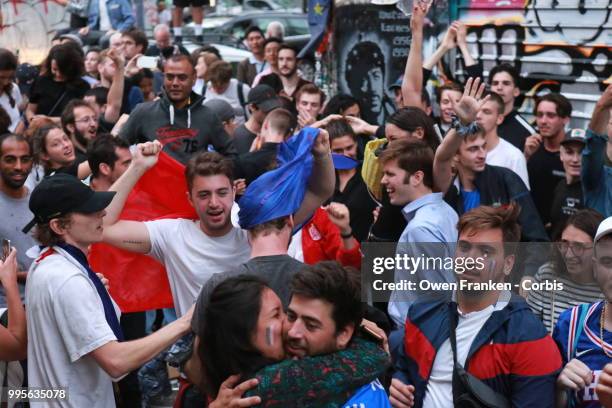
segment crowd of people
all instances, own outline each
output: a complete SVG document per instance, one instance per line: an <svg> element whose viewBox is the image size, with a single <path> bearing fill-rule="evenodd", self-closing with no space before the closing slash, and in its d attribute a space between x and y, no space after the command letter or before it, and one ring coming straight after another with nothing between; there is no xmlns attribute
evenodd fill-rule
<svg viewBox="0 0 612 408"><path fill-rule="evenodd" d="M204 45L190 54L180 45L181 27L156 26L152 45L124 8L125 1L92 2L86 13L71 1L71 29L57 35L45 61L37 67L22 63L10 50L0 48L0 234L4 251L0 267L0 360L4 362L2 401L14 402L7 389L64 390L64 394L27 394L31 407L151 407L165 398L175 407L580 407L612 407L612 84L602 90L586 129L569 128L572 106L566 95L552 93L536 96L532 124L515 109L522 79L513 65L502 63L485 74L466 46L466 27L459 20L450 26L436 51L427 61L421 56L426 5L415 4L410 21L412 41L403 76L388 90L390 95L379 115L362 116L368 97L344 94L329 96L298 72L298 51L283 42L283 28L274 22L266 33L252 26L244 34L252 55L233 68L213 46ZM484 259L484 268L473 265L460 273L442 264L410 272L397 268L389 283L428 282L447 286L445 291L392 289L386 302L368 302L364 254L378 243L393 244L397 255ZM136 286L116 291L116 283L97 268L120 268L100 244L154 259L163 266L172 298L173 308L123 312L118 305ZM157 208L156 196L146 191L162 165L176 170L160 189L177 193L163 200L177 207L151 218L125 216L128 205ZM430 95L425 86L440 58L458 47L467 78L450 77ZM167 364L179 367L180 390L172 395L167 378ZM156 57L156 68L142 68L141 56ZM194 20L201 19L201 4L193 3Z"/></svg>

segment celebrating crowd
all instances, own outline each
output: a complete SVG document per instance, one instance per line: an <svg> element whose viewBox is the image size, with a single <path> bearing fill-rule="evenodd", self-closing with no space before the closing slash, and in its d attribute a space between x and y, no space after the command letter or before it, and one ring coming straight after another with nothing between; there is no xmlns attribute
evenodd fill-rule
<svg viewBox="0 0 612 408"><path fill-rule="evenodd" d="M602 89L586 129L569 128L572 104L562 93L537 95L531 123L516 110L515 100L521 93L521 77L513 65L502 63L486 73L466 48L466 26L459 21L450 25L435 53L427 61L421 57L426 6L415 4L410 22L412 41L404 73L381 100L363 94L372 75L383 74L384 60L363 77L346 78L355 94L327 95L298 71L298 51L283 42L283 26L272 22L267 33L254 26L245 31L245 40L252 54L234 69L213 46L204 45L190 54L180 45L181 27L157 26L151 47L120 0L80 15L73 9L73 28L57 35L45 61L38 67L21 63L11 51L0 48L0 236L4 252L0 266L0 352L3 401L11 406L54 407L153 407L165 398L175 407L612 407L612 85ZM389 282L448 284L449 291L392 289L386 302L372 302L364 253L377 246L394 245L395 255L484 259L484 267L471 266L461 273L442 265L410 272L397 268ZM467 78L451 77L430 95L425 86L439 60L453 48L459 48ZM138 307L137 296L166 288L173 307ZM168 364L178 368L180 388L174 395L168 383ZM9 390L23 389L65 392L30 394L16 402ZM155 57L156 68L142 68L141 56ZM201 5L193 3L194 19L202 21ZM377 113L361 116L376 99ZM351 54L354 67L362 63Z"/></svg>

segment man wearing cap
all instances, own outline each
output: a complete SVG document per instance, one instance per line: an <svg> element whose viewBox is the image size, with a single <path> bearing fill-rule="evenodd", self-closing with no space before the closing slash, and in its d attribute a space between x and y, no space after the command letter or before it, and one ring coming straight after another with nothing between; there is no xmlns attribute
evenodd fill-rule
<svg viewBox="0 0 612 408"><path fill-rule="evenodd" d="M262 84L256 86L249 91L247 99L247 105L251 115L249 119L243 124L238 127L234 133L234 144L239 154L246 153L250 151L254 140L260 132L263 123L267 113L281 106L280 101L273 88L267 85Z"/></svg>
<svg viewBox="0 0 612 408"><path fill-rule="evenodd" d="M25 229L36 225L35 236L44 248L30 270L26 290L28 337L28 386L49 389L63 388L66 392L37 403L41 407L116 407L111 380L120 378L149 360L188 332L190 313L143 339L125 342L119 325L119 311L100 279L90 267L87 258L88 246L102 240L104 210L113 198L115 192L95 192L74 177L66 174L57 174L43 180L34 190L30 199L30 208L35 218ZM138 146L141 165L146 166L154 163L161 146L152 143Z"/></svg>
<svg viewBox="0 0 612 408"><path fill-rule="evenodd" d="M593 262L593 271L595 279L602 292L604 300L591 304L583 304L567 310L561 314L553 332L553 337L562 355L564 366L556 381L557 399L557 407L575 406L592 407L608 406L600 402L596 387L605 365L612 360L612 216L602 221L598 228L594 239Z"/></svg>
<svg viewBox="0 0 612 408"><path fill-rule="evenodd" d="M205 99L204 105L211 109L217 116L221 122L225 131L230 138L234 138L234 134L237 128L237 125L235 119L236 117L234 109L226 100L222 99Z"/></svg>
<svg viewBox="0 0 612 408"><path fill-rule="evenodd" d="M525 141L524 154L527 160L528 175L531 187L531 194L541 219L548 231L550 227L550 211L554 189L560 180L566 178L560 158L560 146L565 137L565 127L569 122L572 110L572 106L568 99L561 94L551 93L538 98L535 107L534 112L539 133L528 137Z"/></svg>
<svg viewBox="0 0 612 408"><path fill-rule="evenodd" d="M585 131L581 129L572 129L566 133L565 139L561 142L560 151L560 159L563 165L565 176L565 180L560 180L555 188L550 212L551 222L550 236L554 241L558 237L565 225L568 218L579 210L585 207L583 199L582 185L580 177L581 169L582 152L585 146Z"/></svg>

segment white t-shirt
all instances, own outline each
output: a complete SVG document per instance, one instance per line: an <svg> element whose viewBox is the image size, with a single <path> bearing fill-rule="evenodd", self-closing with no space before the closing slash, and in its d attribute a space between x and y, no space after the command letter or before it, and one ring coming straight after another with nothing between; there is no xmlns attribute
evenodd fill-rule
<svg viewBox="0 0 612 408"><path fill-rule="evenodd" d="M15 129L20 120L21 114L19 110L19 106L22 102L22 97L21 93L17 84L13 83L11 93L11 95L15 102L14 106L12 108L8 96L4 91L0 96L0 105L7 113L11 119L11 123L9 127L9 131L13 133Z"/></svg>
<svg viewBox="0 0 612 408"><path fill-rule="evenodd" d="M287 253L293 258L301 262L304 262L304 257L302 243L302 234L303 228L302 228L292 236Z"/></svg>
<svg viewBox="0 0 612 408"><path fill-rule="evenodd" d="M226 235L219 237L211 237L207 235L200 229L198 220L176 219L166 219L146 222L151 242L151 255L165 265L174 301L177 316L182 316L195 302L202 287L213 274L223 272L248 261L250 254L250 247L245 231L235 227Z"/></svg>
<svg viewBox="0 0 612 408"><path fill-rule="evenodd" d="M213 89L212 85L209 81L206 86L205 101L216 99L223 99L233 107L236 118L236 123L239 125L243 124L246 120L245 111L243 107L240 103L238 92L238 87L239 83L237 79L232 78L227 88L223 93L219 94ZM244 103L246 104L247 99L250 88L247 84L243 84L243 89Z"/></svg>
<svg viewBox="0 0 612 408"><path fill-rule="evenodd" d="M441 346L435 357L423 402L423 408L434 408L453 407L452 380L453 364L453 354L449 338ZM500 301L496 305L492 305L480 311L464 314L459 311L459 317L456 331L457 353L457 360L464 367L471 346L478 333L494 311L502 309L509 303Z"/></svg>
<svg viewBox="0 0 612 408"><path fill-rule="evenodd" d="M499 138L499 142L497 146L489 152L487 153L486 160L486 164L507 168L515 172L523 181L528 189L530 188L525 156L520 150L506 140Z"/></svg>
<svg viewBox="0 0 612 408"><path fill-rule="evenodd" d="M34 262L29 272L26 287L26 307L28 339L28 381L30 387L53 388L63 387L68 389L68 399L43 402L30 403L32 407L67 407L74 408L91 407L110 408L115 406L111 377L103 370L89 353L117 338L106 321L102 302L94 285L88 277L86 272L76 260L59 248L55 248L57 253L46 257L39 263ZM118 307L114 305L118 318L120 313Z"/></svg>
<svg viewBox="0 0 612 408"><path fill-rule="evenodd" d="M108 31L113 28L110 20L107 7L106 0L99 0L99 31L103 31L104 32Z"/></svg>

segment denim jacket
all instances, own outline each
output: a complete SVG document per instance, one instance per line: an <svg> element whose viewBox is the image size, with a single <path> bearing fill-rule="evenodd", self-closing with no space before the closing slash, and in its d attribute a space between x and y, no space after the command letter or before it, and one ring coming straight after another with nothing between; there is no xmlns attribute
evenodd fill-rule
<svg viewBox="0 0 612 408"><path fill-rule="evenodd" d="M132 13L132 8L129 0L106 0L107 8L111 25L114 30L123 31L128 29L135 25L135 20ZM99 0L90 0L89 10L88 25L90 29L95 30L99 29Z"/></svg>
<svg viewBox="0 0 612 408"><path fill-rule="evenodd" d="M582 171L581 176L585 205L598 211L605 217L612 216L612 167L607 165L605 159L606 153L607 135L596 134L591 130L587 128L586 137L586 145L582 152Z"/></svg>

